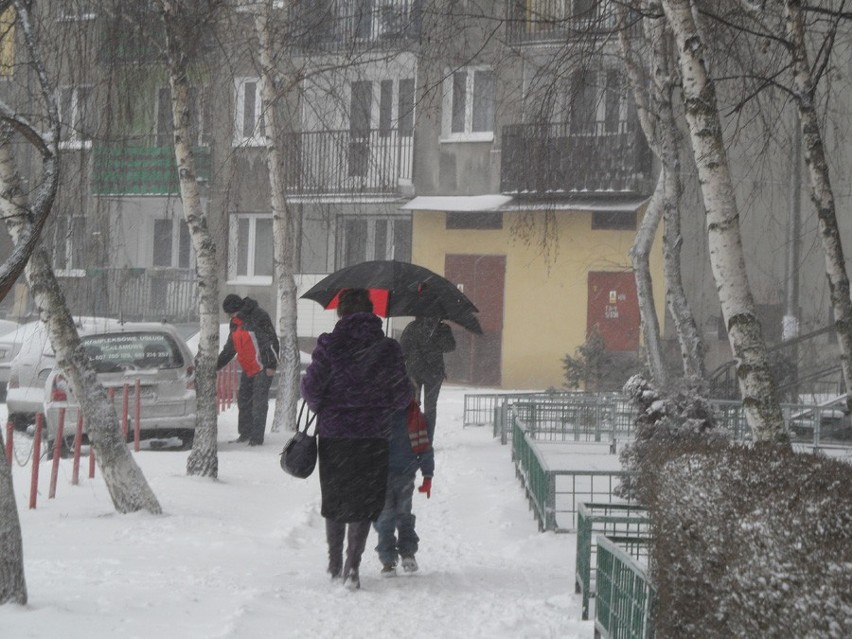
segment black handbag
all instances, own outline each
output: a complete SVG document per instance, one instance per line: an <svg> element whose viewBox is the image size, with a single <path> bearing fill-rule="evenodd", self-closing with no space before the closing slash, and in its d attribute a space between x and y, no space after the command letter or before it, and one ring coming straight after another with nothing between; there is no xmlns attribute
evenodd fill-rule
<svg viewBox="0 0 852 639"><path fill-rule="evenodd" d="M316 428L313 434L308 434L308 430L316 418L316 415L306 408L306 404L303 400L298 415L296 432L293 436L285 445L280 457L280 464L283 471L297 478L306 478L311 475L315 467L317 458ZM302 428L303 416L305 416L304 423L304 428Z"/></svg>

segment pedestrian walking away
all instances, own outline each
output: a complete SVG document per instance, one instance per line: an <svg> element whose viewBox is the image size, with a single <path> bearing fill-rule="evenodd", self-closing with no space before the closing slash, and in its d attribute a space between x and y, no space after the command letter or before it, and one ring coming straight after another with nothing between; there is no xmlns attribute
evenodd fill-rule
<svg viewBox="0 0 852 639"><path fill-rule="evenodd" d="M242 298L234 294L228 294L223 301L223 309L230 317L229 336L218 357L217 370L221 369L236 356L241 372L237 403L238 407L238 437L236 442L247 442L253 446L263 445L264 439L271 381L276 372L279 353L279 341L269 314L259 306L256 301L248 297Z"/></svg>
<svg viewBox="0 0 852 639"><path fill-rule="evenodd" d="M415 388L415 397L420 401L422 396L423 411L428 424L430 442L434 443L434 437L437 415L437 403L442 383L446 376L444 361L444 353L452 352L456 346L454 337L449 326L436 317L418 317L407 325L399 339L404 354L407 370Z"/></svg>
<svg viewBox="0 0 852 639"><path fill-rule="evenodd" d="M382 564L381 575L394 577L399 560L404 572L411 573L419 570L415 556L419 548L419 537L415 530L416 517L412 511L416 474L419 469L423 478L419 491L430 497L435 464L433 450L429 441L425 420L416 404L393 415L389 443L389 465L386 497L384 508L374 526L378 535L377 553Z"/></svg>
<svg viewBox="0 0 852 639"><path fill-rule="evenodd" d="M349 289L340 294L338 309L339 319L332 332L321 334L301 384L301 393L309 408L317 414L318 454L321 495L321 514L325 519L328 550L328 572L334 580L340 578L347 587L358 589L361 584L359 569L371 525L379 516L384 506L388 474L390 417L409 404L412 391L399 343L383 334L381 318L374 314L368 291L364 289Z"/></svg>

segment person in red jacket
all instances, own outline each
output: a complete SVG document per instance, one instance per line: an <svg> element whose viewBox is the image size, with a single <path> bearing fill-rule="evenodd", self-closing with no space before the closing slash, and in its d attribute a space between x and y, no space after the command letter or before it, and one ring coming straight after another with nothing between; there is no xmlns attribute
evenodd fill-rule
<svg viewBox="0 0 852 639"><path fill-rule="evenodd" d="M263 445L268 406L268 396L272 378L276 372L279 353L279 341L269 315L251 297L241 298L233 293L223 299L223 309L230 317L230 334L217 360L217 370L221 369L236 356L239 365L242 370L238 394L238 442L247 442L252 446Z"/></svg>

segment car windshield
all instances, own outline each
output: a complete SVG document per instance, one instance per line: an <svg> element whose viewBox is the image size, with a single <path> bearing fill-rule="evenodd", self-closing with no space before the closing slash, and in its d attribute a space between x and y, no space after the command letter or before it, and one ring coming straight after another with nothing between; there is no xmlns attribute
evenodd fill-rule
<svg viewBox="0 0 852 639"><path fill-rule="evenodd" d="M97 372L114 372L131 369L149 369L178 368L184 365L183 357L174 339L169 334L144 332L134 333L122 333L94 335L83 337L81 341L94 365Z"/></svg>

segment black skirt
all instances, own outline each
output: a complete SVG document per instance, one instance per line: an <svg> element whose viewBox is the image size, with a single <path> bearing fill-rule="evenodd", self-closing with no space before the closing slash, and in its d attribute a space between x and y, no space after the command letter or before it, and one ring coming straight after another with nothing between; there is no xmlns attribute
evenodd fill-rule
<svg viewBox="0 0 852 639"><path fill-rule="evenodd" d="M349 523L367 520L376 521L384 506L388 471L389 448L387 438L369 438L359 439L318 437L319 470L322 498L321 514L326 518L341 522Z"/></svg>

